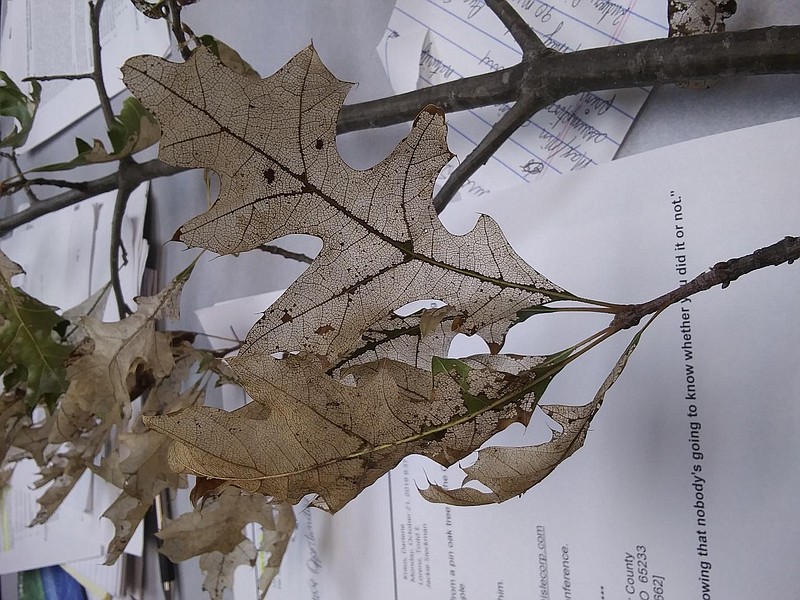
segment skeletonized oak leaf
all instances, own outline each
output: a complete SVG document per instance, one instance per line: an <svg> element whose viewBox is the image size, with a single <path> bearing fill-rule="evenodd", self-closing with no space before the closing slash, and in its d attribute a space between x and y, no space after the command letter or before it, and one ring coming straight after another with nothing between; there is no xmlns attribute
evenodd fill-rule
<svg viewBox="0 0 800 600"><path fill-rule="evenodd" d="M220 253L239 253L288 234L309 234L321 238L324 246L315 261L268 311L248 335L241 352L242 356L306 350L335 361L359 345L361 332L411 301L431 298L441 300L463 316L459 332L478 333L498 350L519 310L564 297L563 291L526 264L505 240L496 222L484 215L471 232L461 236L448 233L433 210L431 196L436 175L453 156L447 148L443 111L430 105L422 110L408 135L387 158L369 170L354 170L339 156L335 141L337 112L351 85L335 78L322 63L313 48L309 46L275 74L263 80L242 76L226 67L205 48L199 48L185 64L174 64L154 56L134 57L123 66L124 82L159 119L163 133L159 157L172 165L210 168L220 176L221 195L211 209L180 227L175 239Z"/></svg>

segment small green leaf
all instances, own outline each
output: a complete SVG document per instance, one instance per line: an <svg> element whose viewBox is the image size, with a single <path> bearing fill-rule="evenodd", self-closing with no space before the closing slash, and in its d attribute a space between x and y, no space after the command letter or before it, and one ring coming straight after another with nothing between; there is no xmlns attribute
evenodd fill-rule
<svg viewBox="0 0 800 600"><path fill-rule="evenodd" d="M64 320L52 308L13 286L10 279L22 270L0 252L0 316L2 320L0 327L0 370L3 374L3 384L8 388L25 385L25 401L29 409L42 402L51 407L67 388L65 361L73 349L71 345L59 342L56 330Z"/></svg>
<svg viewBox="0 0 800 600"><path fill-rule="evenodd" d="M41 93L41 84L36 81L31 81L31 92L29 96L22 92L19 88L4 71L0 71L0 111L0 115L15 119L18 123L7 136L0 138L0 147L19 147L25 144L33 123L36 112L40 103Z"/></svg>
<svg viewBox="0 0 800 600"><path fill-rule="evenodd" d="M32 170L34 172L63 171L90 164L110 162L132 155L158 142L161 136L160 127L156 119L136 98L130 97L125 100L119 115L115 116L115 121L107 132L112 148L111 154L107 151L102 141L95 139L91 145L81 138L76 138L76 144L77 156L70 161L46 165Z"/></svg>

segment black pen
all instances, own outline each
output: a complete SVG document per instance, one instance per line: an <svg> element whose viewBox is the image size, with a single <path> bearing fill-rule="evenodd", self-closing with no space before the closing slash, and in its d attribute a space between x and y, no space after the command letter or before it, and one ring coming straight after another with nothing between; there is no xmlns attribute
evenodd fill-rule
<svg viewBox="0 0 800 600"><path fill-rule="evenodd" d="M158 553L160 578L165 600L171 600L173 593L175 581L175 567L171 560L160 552ZM166 524L166 520L170 515L170 505L169 490L165 489L156 496L154 500L154 509L156 520L156 531L158 532L162 530ZM160 539L157 546L161 546Z"/></svg>

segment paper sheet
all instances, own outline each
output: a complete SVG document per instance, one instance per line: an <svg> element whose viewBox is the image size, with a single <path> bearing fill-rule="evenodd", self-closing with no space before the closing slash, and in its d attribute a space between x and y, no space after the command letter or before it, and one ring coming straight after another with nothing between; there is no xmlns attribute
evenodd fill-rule
<svg viewBox="0 0 800 600"><path fill-rule="evenodd" d="M653 323L593 423L585 445L542 484L521 497L497 506L455 509L424 502L415 490L431 480L459 485L463 474L457 466L446 471L426 458L410 457L333 517L316 510L303 512L270 599L358 599L612 598L679 599L686 598L799 597L800 579L794 564L800 548L800 524L794 500L800 492L800 473L795 464L800 445L800 376L793 351L800 331L800 318L793 304L800 290L796 264L751 273L724 290L716 288L668 310ZM523 186L495 196L490 204L477 199L451 204L442 219L457 234L470 229L480 211L494 215L517 251L546 276L575 293L614 302L640 302L656 297L721 260L740 256L798 231L800 211L796 198L800 174L793 163L800 150L800 119L700 139L618 161L543 184L533 206ZM574 314L538 316L513 329L504 351L535 354L555 352L609 324L606 316ZM590 401L631 337L625 334L596 348L555 379L542 402L580 404ZM513 426L488 443L538 444L549 437L549 425L540 413L527 429ZM483 344L471 339L454 347L456 355L481 351Z"/></svg>
<svg viewBox="0 0 800 600"><path fill-rule="evenodd" d="M101 560L107 543L114 535L113 525L108 521L100 521L98 514L87 513L83 509L89 489L89 477L83 477L76 486L73 493L46 524L33 528L28 527L38 508L35 498L41 495L41 491L32 491L30 487L36 478L37 468L33 460L24 460L16 468L9 486L4 489L0 506L0 532L2 544L0 548L0 575L76 560L91 558Z"/></svg>
<svg viewBox="0 0 800 600"><path fill-rule="evenodd" d="M109 192L89 200L41 217L32 222L14 230L10 236L0 242L0 249L24 268L25 273L16 277L12 282L43 302L66 310L78 304L110 282L111 224L115 201L115 192ZM144 221L148 186L140 186L130 196L123 221L122 240L127 252L128 264L124 266L121 259L120 281L124 296L131 307L133 298L138 295L148 251L147 243L143 238ZM105 320L114 321L119 319L112 293L105 315Z"/></svg>
<svg viewBox="0 0 800 600"><path fill-rule="evenodd" d="M22 77L86 73L92 71L91 40L87 2L83 0L8 0L1 42L0 70L6 71L19 85ZM126 59L135 54L146 54L164 55L169 48L169 36L164 22L149 19L137 11L129 0L107 0L102 11L100 27L104 79L108 94L113 97L124 89L119 69ZM44 83L41 104L24 150L28 150L45 141L99 105L94 84L91 80L57 81Z"/></svg>
<svg viewBox="0 0 800 600"><path fill-rule="evenodd" d="M564 98L534 116L478 171L459 193L463 196L487 197L493 192L526 182L538 181L553 174L570 172L609 160L613 157L650 90L641 88L590 93ZM397 93L512 66L520 61L521 51L499 21L482 0L399 0L391 16L386 32L377 49ZM667 36L666 11L663 3L622 0L617 3L606 0L525 0L512 3L548 47L563 52ZM461 160L471 151L510 106L504 105L451 114L448 118L450 148ZM455 167L448 164L440 177L441 184Z"/></svg>

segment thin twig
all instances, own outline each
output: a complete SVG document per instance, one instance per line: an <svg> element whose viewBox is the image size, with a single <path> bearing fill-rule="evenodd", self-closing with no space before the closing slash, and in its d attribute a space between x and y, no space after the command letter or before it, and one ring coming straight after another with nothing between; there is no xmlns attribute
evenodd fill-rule
<svg viewBox="0 0 800 600"><path fill-rule="evenodd" d="M549 51L542 41L514 8L509 4L507 0L486 0L486 4L495 14L503 24L523 51L523 55L538 55Z"/></svg>
<svg viewBox="0 0 800 600"><path fill-rule="evenodd" d="M308 264L312 263L314 259L306 255L306 254L290 251L275 245L267 244L261 244L257 249L270 253L281 256L285 258Z"/></svg>
<svg viewBox="0 0 800 600"><path fill-rule="evenodd" d="M184 60L188 60L191 56L192 52L188 46L181 21L181 15L182 5L176 0L168 0L169 14L168 19L170 23L173 36L175 37L178 48Z"/></svg>
<svg viewBox="0 0 800 600"><path fill-rule="evenodd" d="M93 79L93 73L81 73L79 74L46 75L40 76L34 76L26 77L22 79L23 82L36 81L47 81L68 80L72 80Z"/></svg>
<svg viewBox="0 0 800 600"><path fill-rule="evenodd" d="M3 190L1 195L7 195L15 192L22 188L25 184L32 186L46 186L66 188L83 191L86 189L87 182L76 182L59 179L37 178L22 180L18 179L9 183L3 181Z"/></svg>
<svg viewBox="0 0 800 600"><path fill-rule="evenodd" d="M12 164L16 172L18 179L15 183L18 187L16 189L23 188L31 204L32 205L38 203L39 199L35 194L31 188L32 182L25 177L24 173L19 164L15 149L12 148L10 153L0 152L0 156L1 156L9 160Z"/></svg>
<svg viewBox="0 0 800 600"><path fill-rule="evenodd" d="M636 325L643 317L681 301L699 292L721 285L723 289L736 279L750 272L769 266L775 266L785 263L790 264L800 258L800 238L788 236L778 242L755 251L749 255L718 263L709 270L676 289L648 302L627 306L615 316L610 325L617 330L629 328Z"/></svg>
<svg viewBox="0 0 800 600"><path fill-rule="evenodd" d="M92 76L97 92L101 108L107 128L111 129L115 121L114 115L110 100L105 85L102 70L102 66L100 34L100 16L105 0L97 0L96 3L89 2L90 14L90 26L92 42L93 67Z"/></svg>
<svg viewBox="0 0 800 600"><path fill-rule="evenodd" d="M121 267L119 261L121 251L123 258L123 267L127 262L127 254L121 238L122 225L126 207L131 194L135 188L124 182L124 174L127 168L136 163L132 158L128 157L120 160L119 176L120 182L118 186L112 218L111 229L110 258L110 270L112 287L117 304L120 320L133 313L124 299L119 273Z"/></svg>
<svg viewBox="0 0 800 600"><path fill-rule="evenodd" d="M551 99L530 97L516 102L491 129L476 147L453 171L434 198L433 202L436 213L441 213L458 191L480 167L484 165L506 140L510 138L533 114L550 103Z"/></svg>
<svg viewBox="0 0 800 600"><path fill-rule="evenodd" d="M78 183L83 189L74 189L40 201L26 209L0 220L0 235L4 235L16 228L47 214L75 204L103 193L117 189L120 182L120 175L116 172L91 181ZM132 190L143 182L166 176L171 176L186 169L175 167L154 159L144 163L138 163L126 169L122 178Z"/></svg>

